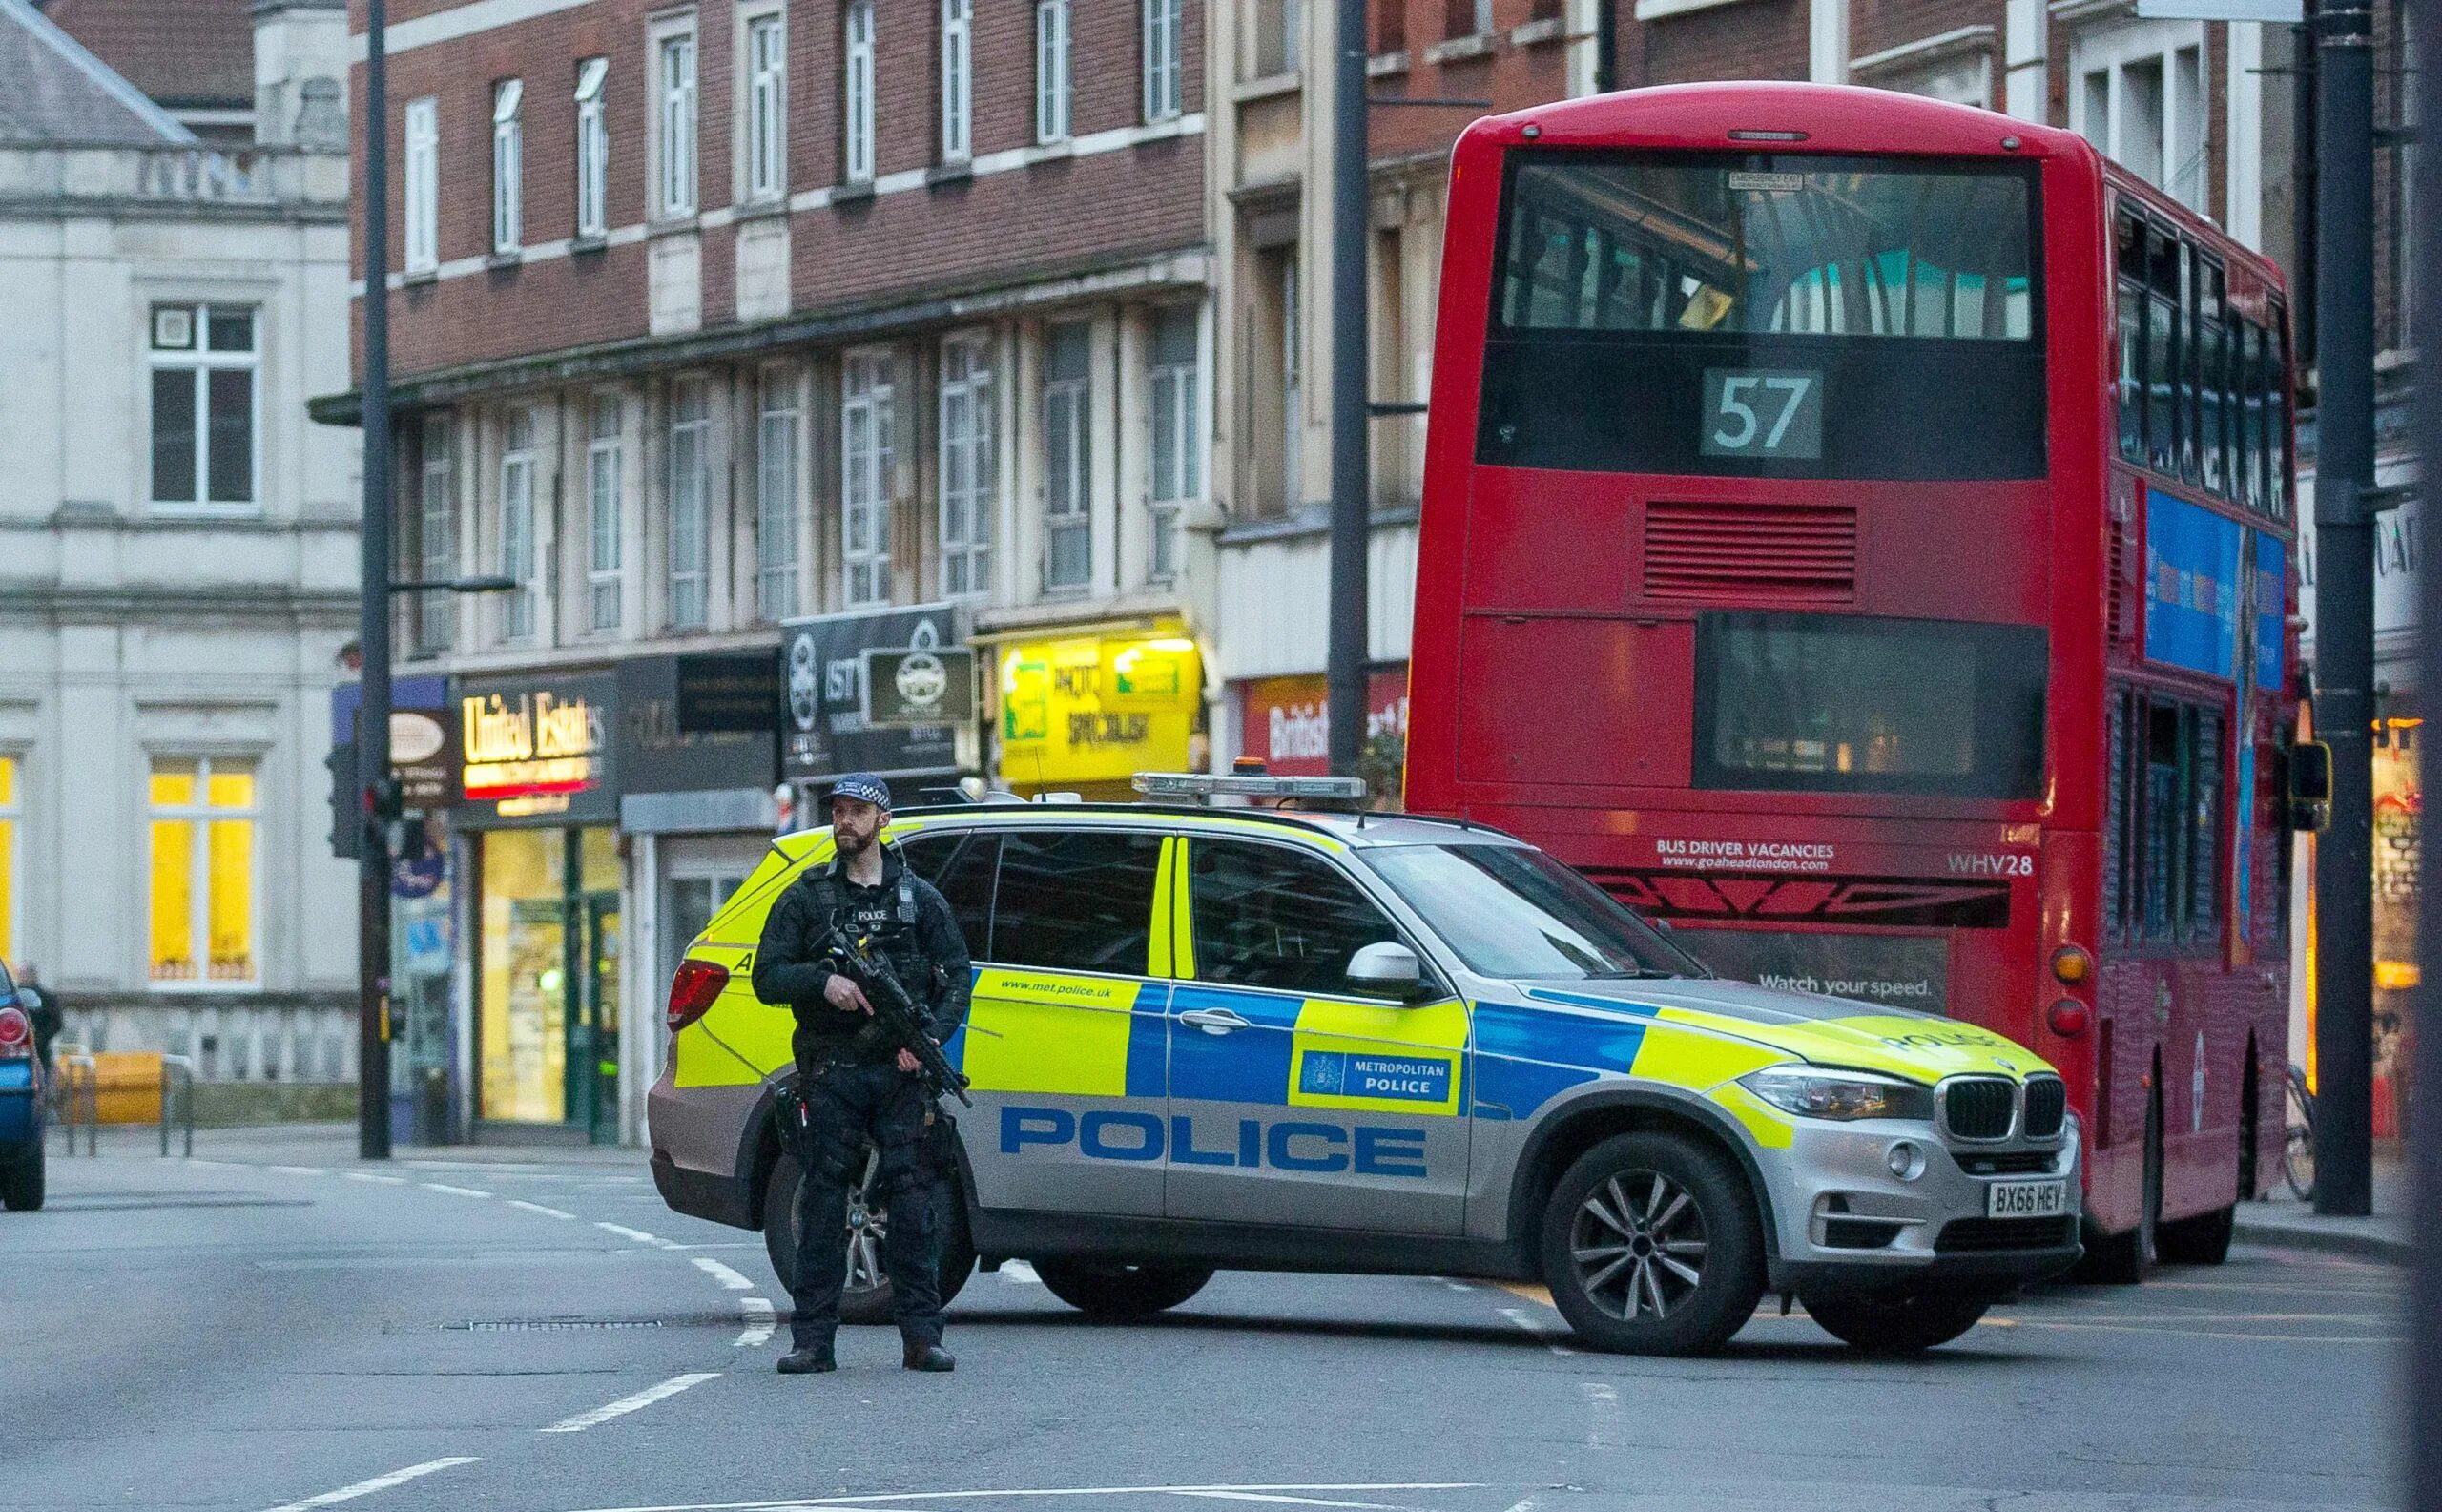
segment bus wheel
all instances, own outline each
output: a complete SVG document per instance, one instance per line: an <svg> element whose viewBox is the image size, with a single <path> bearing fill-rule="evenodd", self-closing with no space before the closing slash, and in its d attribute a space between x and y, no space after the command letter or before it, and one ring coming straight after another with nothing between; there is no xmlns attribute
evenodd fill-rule
<svg viewBox="0 0 2442 1512"><path fill-rule="evenodd" d="M1950 1341L1966 1333L1985 1315L1991 1299L1974 1295L1932 1294L1906 1295L1840 1295L1801 1297L1806 1313L1821 1327L1851 1347L1868 1354L1889 1356L1917 1353Z"/></svg>
<svg viewBox="0 0 2442 1512"><path fill-rule="evenodd" d="M1099 1316L1145 1316L1180 1305L1199 1293L1214 1274L1211 1267L1153 1265L1042 1259L1032 1264L1044 1286L1061 1300L1087 1314Z"/></svg>
<svg viewBox="0 0 2442 1512"><path fill-rule="evenodd" d="M1741 1173L1723 1153L1681 1136L1663 1133L1628 1133L1606 1139L1583 1155L1562 1177L1545 1209L1542 1240L1543 1270L1556 1305L1583 1340L1609 1352L1679 1355L1706 1352L1721 1347L1751 1316L1765 1283L1761 1236L1753 1199Z"/></svg>
<svg viewBox="0 0 2442 1512"><path fill-rule="evenodd" d="M2085 1253L2074 1274L2075 1279L2111 1285L2139 1284L2155 1257L2164 1226L2161 1222L2163 1173L2160 1098L2158 1090L2149 1102L2143 1150L2143 1179L2140 1224L2136 1229L2120 1233L2101 1234L2089 1229L2085 1234Z"/></svg>
<svg viewBox="0 0 2442 1512"><path fill-rule="evenodd" d="M2163 1223L2156 1237L2160 1260L2166 1264L2213 1266L2225 1263L2233 1237L2235 1207L2225 1207L2200 1215Z"/></svg>
<svg viewBox="0 0 2442 1512"><path fill-rule="evenodd" d="M847 1272L840 1301L840 1321L850 1324L880 1324L894 1320L891 1287L881 1269L881 1248L887 1234L888 1208L869 1200L875 1164L869 1159L861 1184L850 1193L848 1225L841 1237L847 1253ZM797 1214L801 1176L795 1160L784 1153L776 1163L765 1187L763 1230L768 1258L784 1292L795 1288ZM944 1307L958 1295L974 1269L976 1256L967 1232L963 1204L954 1183L942 1183L934 1190L940 1238L937 1259L939 1291Z"/></svg>

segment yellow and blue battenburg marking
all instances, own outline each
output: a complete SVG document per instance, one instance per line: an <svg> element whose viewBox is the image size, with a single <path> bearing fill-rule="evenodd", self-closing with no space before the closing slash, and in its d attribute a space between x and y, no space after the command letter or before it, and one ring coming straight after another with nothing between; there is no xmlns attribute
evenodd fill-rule
<svg viewBox="0 0 2442 1512"><path fill-rule="evenodd" d="M951 1037L944 1050L978 1090L1109 1097L1157 1097L1165 1096L1166 1006L1170 990L1166 984L1139 980L986 967L976 969L966 1027Z"/></svg>

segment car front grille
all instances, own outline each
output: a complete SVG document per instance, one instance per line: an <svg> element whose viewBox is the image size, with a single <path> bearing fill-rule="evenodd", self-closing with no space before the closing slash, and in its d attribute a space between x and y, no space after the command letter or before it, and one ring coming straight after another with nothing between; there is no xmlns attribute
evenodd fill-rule
<svg viewBox="0 0 2442 1512"><path fill-rule="evenodd" d="M2029 1139L2050 1139L2059 1134L2062 1127L2066 1109L2065 1084L2058 1077L2041 1076L2029 1079L2025 1085L2022 1134Z"/></svg>
<svg viewBox="0 0 2442 1512"><path fill-rule="evenodd" d="M1950 1133L1959 1139L1989 1141L2006 1138L2011 1132L2017 1102L2017 1086L2004 1078L1958 1078L1944 1084L1941 1090L1943 1121Z"/></svg>
<svg viewBox="0 0 2442 1512"><path fill-rule="evenodd" d="M1944 1226L1935 1238L1935 1253L1953 1253L2059 1249L2075 1242L2078 1219L2073 1215L2045 1217L1956 1219Z"/></svg>
<svg viewBox="0 0 2442 1512"><path fill-rule="evenodd" d="M1968 1151L1952 1151L1953 1159L1964 1173L1979 1177L2051 1174L2061 1154L2053 1150L1986 1153Z"/></svg>

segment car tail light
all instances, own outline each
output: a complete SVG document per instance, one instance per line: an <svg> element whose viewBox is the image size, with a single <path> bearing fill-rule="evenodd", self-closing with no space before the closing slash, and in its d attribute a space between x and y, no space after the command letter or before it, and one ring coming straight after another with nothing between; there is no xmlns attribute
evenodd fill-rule
<svg viewBox="0 0 2442 1512"><path fill-rule="evenodd" d="M31 1057L33 1052L31 1023L22 1010L14 1006L0 1008L0 1059L21 1059Z"/></svg>
<svg viewBox="0 0 2442 1512"><path fill-rule="evenodd" d="M2087 1005L2074 998L2062 998L2052 1004L2047 1014L2047 1022L2052 1033L2062 1038L2076 1038L2085 1031L2091 1022L2091 1011Z"/></svg>
<svg viewBox="0 0 2442 1512"><path fill-rule="evenodd" d="M730 973L725 967L707 962L690 960L682 963L675 974L669 996L666 1017L667 1027L673 1033L699 1020L713 1005L730 980Z"/></svg>

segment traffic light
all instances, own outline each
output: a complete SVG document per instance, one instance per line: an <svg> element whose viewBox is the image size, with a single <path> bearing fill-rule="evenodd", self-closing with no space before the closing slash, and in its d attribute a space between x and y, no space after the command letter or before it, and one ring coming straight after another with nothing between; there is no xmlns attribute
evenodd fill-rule
<svg viewBox="0 0 2442 1512"><path fill-rule="evenodd" d="M358 794L358 765L356 745L352 742L336 743L326 756L324 764L330 776L331 828L328 839L334 855L344 860L358 860L362 853L362 818Z"/></svg>

